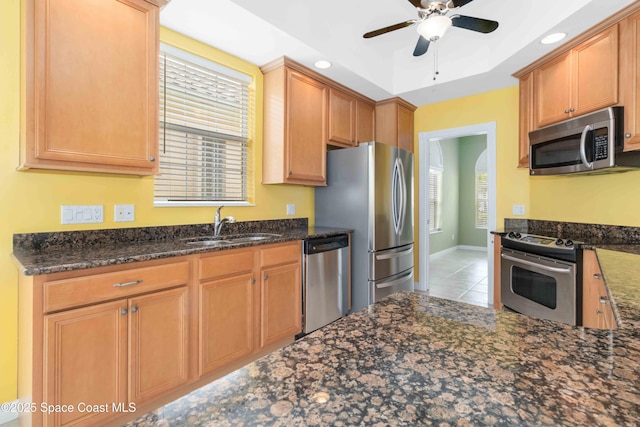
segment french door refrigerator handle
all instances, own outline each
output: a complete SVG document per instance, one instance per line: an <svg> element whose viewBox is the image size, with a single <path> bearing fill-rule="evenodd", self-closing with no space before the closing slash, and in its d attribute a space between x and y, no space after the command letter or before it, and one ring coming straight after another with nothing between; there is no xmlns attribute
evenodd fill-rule
<svg viewBox="0 0 640 427"><path fill-rule="evenodd" d="M400 225L399 222L399 211L398 213L399 207L397 206L398 186L398 176L399 178L397 159L395 161L392 176L392 198L391 202L393 223L396 234L399 234Z"/></svg>
<svg viewBox="0 0 640 427"><path fill-rule="evenodd" d="M399 229L399 233L403 232L406 217L407 203L407 191L406 184L405 171L404 166L401 159L397 158L399 172L401 191L401 196L399 222L400 224Z"/></svg>
<svg viewBox="0 0 640 427"><path fill-rule="evenodd" d="M385 282L380 284L375 285L377 289L381 289L394 286L404 281L413 277L413 269L412 271L397 279L389 282Z"/></svg>
<svg viewBox="0 0 640 427"><path fill-rule="evenodd" d="M393 258L399 257L413 253L413 247L410 248L402 251L391 253L386 254L376 255L376 260L392 259Z"/></svg>

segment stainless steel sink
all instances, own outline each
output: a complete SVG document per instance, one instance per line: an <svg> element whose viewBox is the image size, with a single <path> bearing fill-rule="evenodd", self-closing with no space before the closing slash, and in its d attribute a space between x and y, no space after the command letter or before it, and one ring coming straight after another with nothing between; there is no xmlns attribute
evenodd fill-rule
<svg viewBox="0 0 640 427"><path fill-rule="evenodd" d="M259 241L273 239L281 236L280 234L264 233L250 233L248 234L236 235L214 238L210 236L203 236L194 238L186 239L188 244L192 245L216 247L234 245L232 244L246 243Z"/></svg>

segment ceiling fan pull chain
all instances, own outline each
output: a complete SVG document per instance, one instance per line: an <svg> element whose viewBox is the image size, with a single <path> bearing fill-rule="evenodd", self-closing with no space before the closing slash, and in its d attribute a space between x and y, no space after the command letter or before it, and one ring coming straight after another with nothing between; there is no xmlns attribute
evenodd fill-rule
<svg viewBox="0 0 640 427"><path fill-rule="evenodd" d="M434 57L434 74L433 78L434 82L436 80L438 75L439 75L438 64L438 45L437 43L433 43L435 44Z"/></svg>

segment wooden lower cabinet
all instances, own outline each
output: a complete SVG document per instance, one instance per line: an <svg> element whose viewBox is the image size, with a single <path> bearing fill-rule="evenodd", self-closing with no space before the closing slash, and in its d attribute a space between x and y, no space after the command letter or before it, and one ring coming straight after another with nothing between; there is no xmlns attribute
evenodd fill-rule
<svg viewBox="0 0 640 427"><path fill-rule="evenodd" d="M254 296L255 282L253 273L249 272L235 276L202 283L200 287L200 375L204 375L215 371L228 363L241 359L254 352Z"/></svg>
<svg viewBox="0 0 640 427"><path fill-rule="evenodd" d="M125 300L72 310L45 316L44 331L45 348L44 353L44 389L43 402L59 407L69 405L76 409L79 402L83 402L89 405L100 405L113 402L127 402L127 305ZM44 425L49 426L82 425L93 425L111 414L86 413L75 410L71 412L53 412L45 416Z"/></svg>
<svg viewBox="0 0 640 427"><path fill-rule="evenodd" d="M606 329L616 329L617 325L602 273L594 250L583 250L583 326L587 328Z"/></svg>
<svg viewBox="0 0 640 427"><path fill-rule="evenodd" d="M299 262L262 270L261 295L261 325L260 344L262 348L289 336L294 336L301 331L301 266Z"/></svg>

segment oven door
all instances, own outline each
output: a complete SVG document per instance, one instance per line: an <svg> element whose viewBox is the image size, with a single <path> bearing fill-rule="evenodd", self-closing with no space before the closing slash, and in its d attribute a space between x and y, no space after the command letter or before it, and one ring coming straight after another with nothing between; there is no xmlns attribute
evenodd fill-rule
<svg viewBox="0 0 640 427"><path fill-rule="evenodd" d="M542 319L546 319L576 325L576 264L503 248L501 252L501 297L503 305L519 313Z"/></svg>

